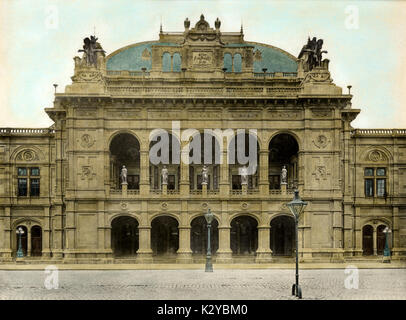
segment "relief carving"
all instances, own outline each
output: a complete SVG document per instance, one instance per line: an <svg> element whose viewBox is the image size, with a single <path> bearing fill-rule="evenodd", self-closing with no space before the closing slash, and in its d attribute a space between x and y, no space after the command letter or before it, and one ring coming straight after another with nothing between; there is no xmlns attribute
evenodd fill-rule
<svg viewBox="0 0 406 320"><path fill-rule="evenodd" d="M83 134L80 139L81 140L80 145L84 148L89 148L94 145L95 141L95 140L91 135L87 134Z"/></svg>
<svg viewBox="0 0 406 320"><path fill-rule="evenodd" d="M324 149L329 143L330 142L326 136L322 135L318 135L316 139L313 140L313 142L316 147L320 149Z"/></svg>

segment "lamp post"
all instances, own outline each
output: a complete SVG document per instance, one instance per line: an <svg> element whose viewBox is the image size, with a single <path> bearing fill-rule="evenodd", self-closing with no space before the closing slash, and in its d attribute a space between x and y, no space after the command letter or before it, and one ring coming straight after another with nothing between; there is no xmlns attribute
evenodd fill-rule
<svg viewBox="0 0 406 320"><path fill-rule="evenodd" d="M383 232L385 235L385 245L383 257L383 263L389 263L391 262L390 259L391 254L390 251L388 239L388 235L389 233L390 235L391 231L387 226L383 231Z"/></svg>
<svg viewBox="0 0 406 320"><path fill-rule="evenodd" d="M21 237L24 233L24 231L20 226L16 231L16 232L18 236L18 243L17 258L21 258L25 256L24 255L22 249L21 241Z"/></svg>
<svg viewBox="0 0 406 320"><path fill-rule="evenodd" d="M208 232L207 250L206 261L205 272L213 272L213 269L211 257L211 238L210 240L211 222L213 221L214 217L214 215L212 214L210 209L208 208L207 212L204 216L206 220L207 224Z"/></svg>
<svg viewBox="0 0 406 320"><path fill-rule="evenodd" d="M306 202L302 201L300 197L299 196L299 191L295 190L293 199L291 202L287 203L287 205L293 215L295 219L295 223L296 251L296 281L294 285L293 283L292 290L292 295L296 295L300 300L302 297L302 293L301 289L299 285L299 278L298 245L298 221L300 216L304 209L304 208L307 204Z"/></svg>

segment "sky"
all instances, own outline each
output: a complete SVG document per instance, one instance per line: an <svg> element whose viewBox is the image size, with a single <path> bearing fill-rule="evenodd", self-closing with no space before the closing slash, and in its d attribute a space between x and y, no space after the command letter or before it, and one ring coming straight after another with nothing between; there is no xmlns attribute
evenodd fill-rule
<svg viewBox="0 0 406 320"><path fill-rule="evenodd" d="M82 47L83 38L95 33L107 54L133 43L158 39L159 27L162 20L163 31L184 31L183 22L187 16L193 27L202 13L212 27L217 16L221 21L221 30L225 32L237 32L243 23L245 40L270 44L297 56L309 36L324 39L323 49L329 51L324 57L330 59L330 72L335 84L343 88L344 93L348 92L347 85L351 85L352 107L361 109L361 114L351 124L357 128L406 128L406 35L406 1L362 0L351 1L307 0L298 1L290 0L216 0L191 0L187 1L173 0L160 1L156 0L10 0L0 0L0 127L47 127L53 124L43 109L53 105L54 84L58 84L57 92L63 92L66 85L71 84L74 66L73 58Z"/></svg>

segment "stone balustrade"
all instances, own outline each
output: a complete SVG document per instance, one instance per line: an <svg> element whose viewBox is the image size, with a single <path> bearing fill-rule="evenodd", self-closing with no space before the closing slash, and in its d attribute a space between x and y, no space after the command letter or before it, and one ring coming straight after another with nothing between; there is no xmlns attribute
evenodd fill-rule
<svg viewBox="0 0 406 320"><path fill-rule="evenodd" d="M55 133L55 129L47 128L0 128L0 135L36 135L53 134Z"/></svg>
<svg viewBox="0 0 406 320"><path fill-rule="evenodd" d="M356 129L352 131L351 130L351 135L354 136L406 136L406 129Z"/></svg>

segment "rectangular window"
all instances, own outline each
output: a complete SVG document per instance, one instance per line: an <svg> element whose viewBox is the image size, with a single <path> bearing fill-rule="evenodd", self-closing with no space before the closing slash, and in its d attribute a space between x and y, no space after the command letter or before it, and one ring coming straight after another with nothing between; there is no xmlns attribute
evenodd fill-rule
<svg viewBox="0 0 406 320"><path fill-rule="evenodd" d="M376 180L377 186L377 196L380 197L384 197L386 194L386 179L383 179L381 178Z"/></svg>
<svg viewBox="0 0 406 320"><path fill-rule="evenodd" d="M30 196L39 196L40 194L40 179L34 178L36 179L30 179Z"/></svg>
<svg viewBox="0 0 406 320"><path fill-rule="evenodd" d="M175 175L168 175L168 187L167 185L168 190L175 190Z"/></svg>
<svg viewBox="0 0 406 320"><path fill-rule="evenodd" d="M234 190L238 190L242 189L241 182L241 176L239 175L233 175L232 178L232 189Z"/></svg>
<svg viewBox="0 0 406 320"><path fill-rule="evenodd" d="M386 176L386 169L384 168L378 168L376 172L376 175L379 176Z"/></svg>
<svg viewBox="0 0 406 320"><path fill-rule="evenodd" d="M365 179L365 196L369 197L373 197L374 195L374 179Z"/></svg>
<svg viewBox="0 0 406 320"><path fill-rule="evenodd" d="M280 175L270 175L269 178L269 188L272 190L276 189L280 189Z"/></svg>
<svg viewBox="0 0 406 320"><path fill-rule="evenodd" d="M34 168L30 168L30 175L33 176L38 176L40 175L39 170L39 168L35 167Z"/></svg>
<svg viewBox="0 0 406 320"><path fill-rule="evenodd" d="M365 168L364 175L367 176L374 176L374 169L372 168Z"/></svg>
<svg viewBox="0 0 406 320"><path fill-rule="evenodd" d="M18 168L18 176L26 176L27 174L27 168Z"/></svg>
<svg viewBox="0 0 406 320"><path fill-rule="evenodd" d="M25 178L19 178L18 181L18 196L27 196L27 179Z"/></svg>

